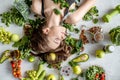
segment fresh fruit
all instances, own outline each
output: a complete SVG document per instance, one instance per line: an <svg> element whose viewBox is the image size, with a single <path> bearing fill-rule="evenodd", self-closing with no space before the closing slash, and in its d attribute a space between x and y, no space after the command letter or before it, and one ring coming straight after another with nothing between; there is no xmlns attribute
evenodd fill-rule
<svg viewBox="0 0 120 80"><path fill-rule="evenodd" d="M50 74L47 76L47 80L56 80L55 76L53 75L55 74Z"/></svg>
<svg viewBox="0 0 120 80"><path fill-rule="evenodd" d="M103 58L105 56L105 52L102 50L96 50L96 57L101 58Z"/></svg>
<svg viewBox="0 0 120 80"><path fill-rule="evenodd" d="M30 62L34 62L35 61L35 57L31 55L28 57L28 61Z"/></svg>
<svg viewBox="0 0 120 80"><path fill-rule="evenodd" d="M54 61L56 58L56 54L54 53L50 53L47 57L48 59Z"/></svg>
<svg viewBox="0 0 120 80"><path fill-rule="evenodd" d="M9 58L10 58L10 50L7 50L3 52L0 58L0 65L2 63Z"/></svg>
<svg viewBox="0 0 120 80"><path fill-rule="evenodd" d="M11 41L15 42L19 41L20 37L16 34L12 34L11 37Z"/></svg>
<svg viewBox="0 0 120 80"><path fill-rule="evenodd" d="M81 55L77 57L72 60L74 62L84 62L88 60L89 59L89 55L85 53L83 54L81 54Z"/></svg>
<svg viewBox="0 0 120 80"><path fill-rule="evenodd" d="M82 70L80 66L78 64L77 66L73 66L72 69L73 69L73 73L78 75L82 73Z"/></svg>

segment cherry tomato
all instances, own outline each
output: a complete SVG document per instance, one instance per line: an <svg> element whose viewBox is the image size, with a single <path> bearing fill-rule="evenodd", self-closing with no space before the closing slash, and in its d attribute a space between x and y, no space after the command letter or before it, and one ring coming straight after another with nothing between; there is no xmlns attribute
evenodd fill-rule
<svg viewBox="0 0 120 80"><path fill-rule="evenodd" d="M97 72L95 77L96 79L99 78L99 74Z"/></svg>
<svg viewBox="0 0 120 80"><path fill-rule="evenodd" d="M18 60L18 65L20 65L22 61L20 60Z"/></svg>
<svg viewBox="0 0 120 80"><path fill-rule="evenodd" d="M11 64L13 69L14 68L16 67L15 64Z"/></svg>

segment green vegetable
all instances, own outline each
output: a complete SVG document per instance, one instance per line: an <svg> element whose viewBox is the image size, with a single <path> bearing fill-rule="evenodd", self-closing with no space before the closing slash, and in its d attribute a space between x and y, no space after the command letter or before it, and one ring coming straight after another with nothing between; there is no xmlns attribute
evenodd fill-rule
<svg viewBox="0 0 120 80"><path fill-rule="evenodd" d="M37 71L36 77L38 78L41 73L43 70L43 64L40 63Z"/></svg>
<svg viewBox="0 0 120 80"><path fill-rule="evenodd" d="M72 36L67 36L65 40L65 42L66 44L71 46L73 50L72 49L72 53L76 53L80 52L80 48L83 46L82 41L83 40L75 40L77 39L70 37Z"/></svg>
<svg viewBox="0 0 120 80"><path fill-rule="evenodd" d="M84 21L89 21L93 20L94 23L94 19L99 15L98 12L99 12L96 6L93 7L87 12L83 18Z"/></svg>
<svg viewBox="0 0 120 80"><path fill-rule="evenodd" d="M113 18L112 17L118 14L120 14L120 5L117 5L115 9L113 9L110 13L106 14L102 17L103 21L109 23L107 22L111 22L109 21Z"/></svg>
<svg viewBox="0 0 120 80"><path fill-rule="evenodd" d="M89 55L85 53L83 54L82 54L79 56L73 59L72 62L77 62L75 63L81 62L85 62L89 59Z"/></svg>
<svg viewBox="0 0 120 80"><path fill-rule="evenodd" d="M102 74L106 73L105 72L103 68L98 66L92 65L94 66L91 66L86 70L85 75L85 80L97 80L101 80ZM98 75L97 77L95 76ZM105 80L104 78L103 80ZM98 79L96 79L96 78L97 78Z"/></svg>
<svg viewBox="0 0 120 80"><path fill-rule="evenodd" d="M75 33L79 33L80 30L78 28L74 28Z"/></svg>
<svg viewBox="0 0 120 80"><path fill-rule="evenodd" d="M25 0L25 3L30 7L32 4L32 0Z"/></svg>
<svg viewBox="0 0 120 80"><path fill-rule="evenodd" d="M63 26L69 30L69 31L73 32L74 30L74 26L72 24L64 23L63 22Z"/></svg>
<svg viewBox="0 0 120 80"><path fill-rule="evenodd" d="M7 50L3 52L0 58L0 65L2 63L9 58L10 58L10 50Z"/></svg>
<svg viewBox="0 0 120 80"><path fill-rule="evenodd" d="M31 80L31 78L23 78L20 80Z"/></svg>
<svg viewBox="0 0 120 80"><path fill-rule="evenodd" d="M60 10L59 10L55 8L54 10L53 8L53 10L56 15L60 15L61 14Z"/></svg>
<svg viewBox="0 0 120 80"><path fill-rule="evenodd" d="M23 80L28 80L26 79L30 80L28 79L33 80L44 80L45 74L46 76L46 72L47 71L43 70L43 62L40 62L40 63L37 70L29 70L27 71L27 75L28 77L27 78L23 78Z"/></svg>
<svg viewBox="0 0 120 80"><path fill-rule="evenodd" d="M111 29L109 33L111 41L112 41L112 43L117 45L118 47L120 44L120 26L117 27L112 29Z"/></svg>
<svg viewBox="0 0 120 80"><path fill-rule="evenodd" d="M47 71L43 70L40 75L38 79L39 80L44 80L46 73L46 72Z"/></svg>
<svg viewBox="0 0 120 80"><path fill-rule="evenodd" d="M75 10L76 9L72 9L68 11L71 12L73 13Z"/></svg>
<svg viewBox="0 0 120 80"><path fill-rule="evenodd" d="M65 7L66 8L70 7L69 6L69 4L64 0L54 0L52 1L56 4L60 4L60 7L63 8Z"/></svg>
<svg viewBox="0 0 120 80"><path fill-rule="evenodd" d="M14 47L18 47L18 50L22 51L21 52L21 58L23 59L27 58L30 54L31 49L30 48L29 43L30 45L30 40L28 36L23 36L19 41L14 43L13 46Z"/></svg>
<svg viewBox="0 0 120 80"><path fill-rule="evenodd" d="M2 23L4 23L8 26L13 23L19 26L23 26L25 23L26 22L21 14L17 9L13 7L14 8L12 8L8 11L1 14L1 19Z"/></svg>
<svg viewBox="0 0 120 80"><path fill-rule="evenodd" d="M93 18L93 23L96 24L98 23L98 19L96 17L94 20Z"/></svg>

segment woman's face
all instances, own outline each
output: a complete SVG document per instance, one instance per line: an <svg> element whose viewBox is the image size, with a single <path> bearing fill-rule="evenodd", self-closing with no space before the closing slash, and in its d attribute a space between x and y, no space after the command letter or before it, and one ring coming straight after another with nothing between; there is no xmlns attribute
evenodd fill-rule
<svg viewBox="0 0 120 80"><path fill-rule="evenodd" d="M48 41L48 46L52 49L57 49L55 48L59 47L60 43L66 38L66 28L61 26L54 26L56 27L52 27L48 30L47 37L47 38L49 42Z"/></svg>

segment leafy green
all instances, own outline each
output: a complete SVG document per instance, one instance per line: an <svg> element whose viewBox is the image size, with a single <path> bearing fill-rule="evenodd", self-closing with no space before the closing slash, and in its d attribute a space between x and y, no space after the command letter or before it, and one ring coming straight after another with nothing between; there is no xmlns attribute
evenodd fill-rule
<svg viewBox="0 0 120 80"><path fill-rule="evenodd" d="M74 12L75 10L76 9L73 9L69 10L69 12Z"/></svg>
<svg viewBox="0 0 120 80"><path fill-rule="evenodd" d="M94 20L93 18L93 23L96 24L98 23L98 19L96 17Z"/></svg>
<svg viewBox="0 0 120 80"><path fill-rule="evenodd" d="M54 10L53 8L53 10L56 15L60 15L61 14L60 10L59 10L55 8Z"/></svg>
<svg viewBox="0 0 120 80"><path fill-rule="evenodd" d="M64 0L54 0L52 1L56 4L60 4L61 9L62 8L66 7L67 9L69 6L69 4Z"/></svg>
<svg viewBox="0 0 120 80"><path fill-rule="evenodd" d="M42 18L36 18L35 20L29 19L28 21L28 25L29 23L32 27L32 29L35 28L37 28L45 24L46 21L45 18L40 19Z"/></svg>
<svg viewBox="0 0 120 80"><path fill-rule="evenodd" d="M69 31L73 32L74 30L74 26L72 24L64 23L63 22L63 26L69 30Z"/></svg>
<svg viewBox="0 0 120 80"><path fill-rule="evenodd" d="M79 31L79 29L77 28L73 28L75 27L71 24L65 23L63 23L63 26L67 29L72 32L78 33Z"/></svg>
<svg viewBox="0 0 120 80"><path fill-rule="evenodd" d="M74 31L75 33L79 33L80 30L78 28L74 28Z"/></svg>
<svg viewBox="0 0 120 80"><path fill-rule="evenodd" d="M30 54L31 49L30 48L30 40L28 36L23 36L19 41L14 43L13 46L14 47L18 47L18 50L20 50L22 55L21 56L22 60L23 59L29 56Z"/></svg>
<svg viewBox="0 0 120 80"><path fill-rule="evenodd" d="M89 21L93 20L94 23L97 23L98 22L96 18L98 16L99 16L98 12L99 12L96 6L93 7L87 12L83 18L84 21ZM94 21L94 19L95 19L95 20Z"/></svg>
<svg viewBox="0 0 120 80"><path fill-rule="evenodd" d="M14 8L12 8L8 11L1 14L1 19L2 23L4 23L8 26L13 23L19 26L23 26L24 25L26 21L25 20L21 14L17 9L13 7Z"/></svg>
<svg viewBox="0 0 120 80"><path fill-rule="evenodd" d="M25 3L30 7L32 4L32 0L25 0Z"/></svg>
<svg viewBox="0 0 120 80"><path fill-rule="evenodd" d="M118 47L120 44L120 26L117 27L112 29L111 29L109 33L111 41L112 41L112 43L117 45Z"/></svg>
<svg viewBox="0 0 120 80"><path fill-rule="evenodd" d="M75 40L77 39L70 37L72 36L67 36L67 38L65 40L66 44L71 46L73 50L72 49L72 53L75 53L80 52L80 48L83 46L82 41L83 40Z"/></svg>

